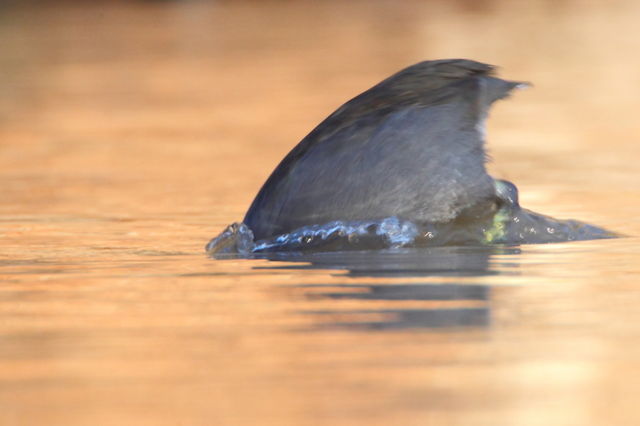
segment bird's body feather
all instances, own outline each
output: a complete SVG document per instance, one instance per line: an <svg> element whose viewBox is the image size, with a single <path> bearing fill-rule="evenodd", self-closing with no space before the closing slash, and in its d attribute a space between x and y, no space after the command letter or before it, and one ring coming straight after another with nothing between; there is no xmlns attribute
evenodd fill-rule
<svg viewBox="0 0 640 426"><path fill-rule="evenodd" d="M321 123L283 159L259 192L244 220L258 240L286 233L303 226L339 220L369 220L395 216L417 223L440 223L452 220L466 210L483 203L492 203L496 196L493 179L486 172L484 143L481 129L491 103L507 95L518 84L491 77L492 67L465 59L422 62L397 73L345 104Z"/></svg>

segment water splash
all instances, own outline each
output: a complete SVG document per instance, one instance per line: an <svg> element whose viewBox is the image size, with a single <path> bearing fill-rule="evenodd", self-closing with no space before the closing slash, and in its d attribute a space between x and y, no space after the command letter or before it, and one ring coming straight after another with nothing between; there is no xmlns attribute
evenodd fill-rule
<svg viewBox="0 0 640 426"><path fill-rule="evenodd" d="M358 250L374 250L442 246L467 246L506 245L562 242L619 237L619 235L599 227L574 220L559 220L520 207L517 187L509 181L495 180L495 186L498 203L495 207L465 214L447 223L435 223L419 224L393 217L376 220L352 221L338 221L302 227L291 232L255 242L253 233L245 223L235 223L227 227L222 233L207 244L206 251L214 257L253 257L262 253L285 252L320 252Z"/></svg>
<svg viewBox="0 0 640 426"><path fill-rule="evenodd" d="M235 223L226 228L222 233L207 244L206 249L209 254L216 257L232 256L237 257L250 257L256 254L282 251L291 252L365 250L375 250L406 247L424 247L450 245L476 245L550 243L617 237L613 233L601 228L573 220L562 221L524 209L502 209L497 211L490 221L482 220L475 222L419 225L393 217L377 221L336 221L321 225L314 225L300 228L290 233L263 240L255 241L251 230L244 223Z"/></svg>

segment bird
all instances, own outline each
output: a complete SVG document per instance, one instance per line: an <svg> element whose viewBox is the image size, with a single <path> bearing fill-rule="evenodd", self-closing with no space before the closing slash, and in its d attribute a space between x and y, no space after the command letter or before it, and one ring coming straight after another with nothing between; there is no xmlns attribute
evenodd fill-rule
<svg viewBox="0 0 640 426"><path fill-rule="evenodd" d="M529 83L499 79L494 66L467 59L426 60L401 70L345 103L319 124L288 153L271 174L259 191L243 220L257 241L288 233L305 226L323 224L335 221L377 220L394 217L417 224L442 224L487 211L494 211L500 199L495 182L485 169L488 159L485 141L485 125L491 104L508 96L516 88L526 87Z"/></svg>

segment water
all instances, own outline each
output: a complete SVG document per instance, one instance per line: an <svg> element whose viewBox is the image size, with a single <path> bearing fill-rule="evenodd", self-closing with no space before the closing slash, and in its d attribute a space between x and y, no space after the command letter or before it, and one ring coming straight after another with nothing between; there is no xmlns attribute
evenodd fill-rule
<svg viewBox="0 0 640 426"><path fill-rule="evenodd" d="M637 68L639 5L634 2L450 2L439 4L373 2L217 3L183 1L118 3L13 5L0 7L0 183L0 424L275 425L565 425L638 425L640 304L639 146ZM626 238L537 245L382 250L376 253L273 254L270 258L213 260L202 249L210 238L242 217L266 176L290 148L339 104L401 67L420 60L453 56L500 64L503 77L534 82L535 88L497 105L487 128L493 175L517 183L523 206L561 219L575 218L624 234Z"/></svg>

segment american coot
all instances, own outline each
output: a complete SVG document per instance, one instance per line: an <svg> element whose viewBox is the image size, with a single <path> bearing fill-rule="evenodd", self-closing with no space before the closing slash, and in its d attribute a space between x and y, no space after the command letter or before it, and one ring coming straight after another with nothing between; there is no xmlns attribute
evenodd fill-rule
<svg viewBox="0 0 640 426"><path fill-rule="evenodd" d="M521 209L517 202L517 188L509 182L494 180L485 169L484 127L491 105L527 83L502 80L496 77L492 66L471 60L453 59L421 62L398 72L343 105L312 130L279 164L258 193L242 223L231 226L206 246L210 253L280 250L371 248L413 245L468 244L545 242L608 237L614 236L605 230L573 221L559 221Z"/></svg>

